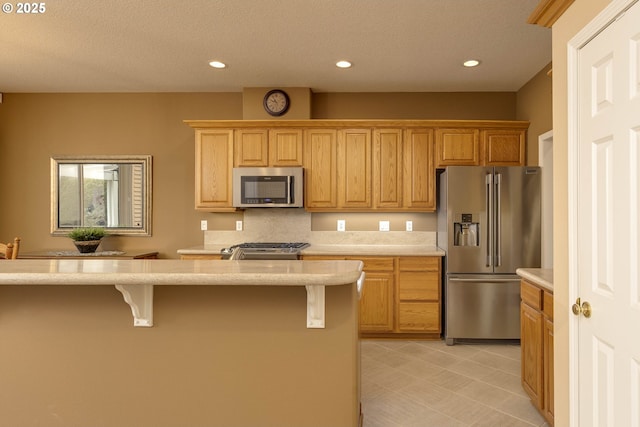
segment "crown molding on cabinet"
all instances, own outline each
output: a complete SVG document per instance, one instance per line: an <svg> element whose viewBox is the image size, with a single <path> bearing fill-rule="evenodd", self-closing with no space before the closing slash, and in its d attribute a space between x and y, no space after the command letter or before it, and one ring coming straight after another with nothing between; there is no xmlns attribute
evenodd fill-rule
<svg viewBox="0 0 640 427"><path fill-rule="evenodd" d="M554 24L557 20L569 7L575 0L541 0L536 8L528 18L527 23L538 25L549 28Z"/></svg>
<svg viewBox="0 0 640 427"><path fill-rule="evenodd" d="M458 128L513 128L526 129L529 125L529 121L489 120L361 120L343 119L321 120L314 120L184 120L183 122L192 128L199 129L258 128L348 128L357 127L386 128L410 127L449 128L453 127Z"/></svg>

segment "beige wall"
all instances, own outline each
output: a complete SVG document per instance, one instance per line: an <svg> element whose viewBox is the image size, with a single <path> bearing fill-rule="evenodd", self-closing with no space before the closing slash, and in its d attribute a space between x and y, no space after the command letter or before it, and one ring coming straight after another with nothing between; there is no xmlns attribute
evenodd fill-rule
<svg viewBox="0 0 640 427"><path fill-rule="evenodd" d="M542 134L552 129L552 78L548 74L551 69L551 64L548 64L517 92L517 99L516 116L517 120L525 120L531 122L528 132L527 159L526 158L527 165L535 166L538 165L538 137Z"/></svg>
<svg viewBox="0 0 640 427"><path fill-rule="evenodd" d="M441 93L317 93L313 95L312 110L312 117L318 119L488 119L516 120L516 92L479 92L471 93L467 92L451 93L443 92Z"/></svg>
<svg viewBox="0 0 640 427"><path fill-rule="evenodd" d="M0 239L7 240L18 234L23 240L22 251L57 249L74 250L71 241L65 237L50 237L50 157L56 155L121 154L151 154L153 158L153 237L110 237L102 244L108 248L127 250L158 250L163 257L176 257L177 248L202 244L203 236L199 228L200 219L206 219L208 214L196 212L194 208L194 130L181 122L185 119L240 119L242 115L242 93L209 93L205 94L5 94L0 109L0 168L4 175L0 189L0 204L5 212L0 223Z"/></svg>
<svg viewBox="0 0 640 427"><path fill-rule="evenodd" d="M553 26L553 121L554 141L553 146L554 166L554 311L555 415L555 426L569 426L569 337L568 324L571 303L568 299L568 198L568 161L567 142L568 138L567 61L567 43L602 10L609 4L610 0L576 0L573 4Z"/></svg>
<svg viewBox="0 0 640 427"><path fill-rule="evenodd" d="M203 426L235 427L248 426L356 426L359 402L359 354L356 285L326 286L326 329L306 329L306 290L300 286L154 286L154 327L134 328L131 310L114 286L0 286L0 301L2 349L0 353L0 427L74 427L123 426L152 427Z"/></svg>
<svg viewBox="0 0 640 427"><path fill-rule="evenodd" d="M194 211L194 134L191 128L181 122L186 119L243 119L243 93L81 94L15 94L7 93L0 105L0 169L4 171L0 190L0 207L11 206L0 222L0 239L8 240L17 235L23 238L22 252L57 249L74 250L73 244L66 237L50 237L50 157L58 155L121 154L149 154L153 156L153 237L109 237L103 244L103 249L116 249L128 251L157 250L163 258L177 258L177 249L203 244L203 234L200 230L200 219L209 219L211 229L216 229L213 223L219 220L225 229L234 229L236 219L242 219L242 213L221 215ZM407 118L440 119L515 119L516 93L323 93L313 95L312 104L313 118ZM416 226L421 227L422 221L417 221Z"/></svg>

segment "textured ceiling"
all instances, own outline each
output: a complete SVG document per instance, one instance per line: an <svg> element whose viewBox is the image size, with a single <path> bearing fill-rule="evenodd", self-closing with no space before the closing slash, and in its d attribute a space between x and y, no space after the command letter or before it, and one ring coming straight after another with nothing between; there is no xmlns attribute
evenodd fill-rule
<svg viewBox="0 0 640 427"><path fill-rule="evenodd" d="M47 11L38 14L0 13L0 92L239 92L245 87L308 87L317 92L516 91L551 61L551 30L525 23L539 0L192 0L188 1L92 0L57 0L44 2ZM473 69L462 68L461 62L471 57L481 59L481 66ZM227 69L217 71L207 65L213 59L227 62ZM344 70L335 68L338 59L352 60L353 68Z"/></svg>

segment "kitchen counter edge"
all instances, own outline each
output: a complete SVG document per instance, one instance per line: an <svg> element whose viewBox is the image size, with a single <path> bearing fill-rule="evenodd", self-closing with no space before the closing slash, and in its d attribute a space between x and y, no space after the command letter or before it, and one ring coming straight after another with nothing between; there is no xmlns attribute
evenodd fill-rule
<svg viewBox="0 0 640 427"><path fill-rule="evenodd" d="M313 245L301 250L302 256L308 255L325 256L418 256L445 256L445 251L436 246L430 245ZM205 245L188 248L178 250L177 253L183 255L216 255L220 254L220 250L230 245Z"/></svg>
<svg viewBox="0 0 640 427"><path fill-rule="evenodd" d="M216 260L135 260L19 260L5 261L0 272L0 285L178 285L243 286L300 286L313 285L334 286L355 283L360 277L363 266L361 261L332 261L314 262L278 260L267 261L263 260L226 261Z"/></svg>
<svg viewBox="0 0 640 427"><path fill-rule="evenodd" d="M554 288L553 279L553 269L529 268L518 268L516 272L519 276L528 281L539 286L544 289L553 292Z"/></svg>

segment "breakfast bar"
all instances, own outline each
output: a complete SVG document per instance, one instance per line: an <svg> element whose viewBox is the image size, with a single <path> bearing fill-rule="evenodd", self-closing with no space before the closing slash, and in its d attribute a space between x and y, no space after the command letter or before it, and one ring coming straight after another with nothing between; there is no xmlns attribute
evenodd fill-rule
<svg viewBox="0 0 640 427"><path fill-rule="evenodd" d="M123 425L152 426L198 425L205 426L303 426L322 425L357 426L360 419L358 322L359 278L362 282L362 262L356 261L254 261L50 259L2 262L0 273L0 426L119 426Z"/></svg>

